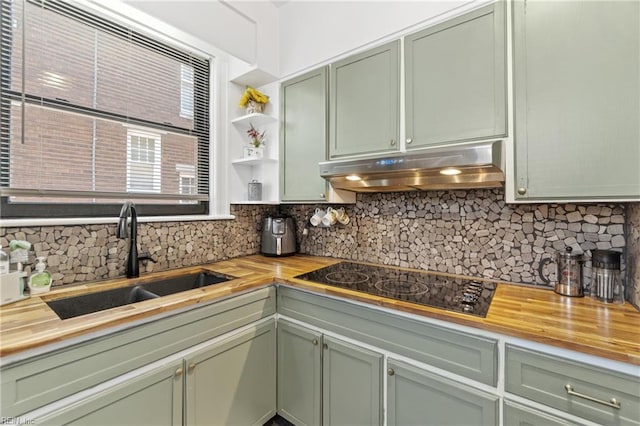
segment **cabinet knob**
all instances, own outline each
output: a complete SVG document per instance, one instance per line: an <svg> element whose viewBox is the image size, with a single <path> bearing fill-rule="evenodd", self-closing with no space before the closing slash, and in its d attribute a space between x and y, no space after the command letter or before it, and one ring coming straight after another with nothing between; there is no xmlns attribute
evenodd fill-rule
<svg viewBox="0 0 640 426"><path fill-rule="evenodd" d="M313 345L318 345L318 341L317 339L313 339L312 342Z"/></svg>
<svg viewBox="0 0 640 426"><path fill-rule="evenodd" d="M323 345L323 349L326 350L328 349L328 344L324 343Z"/></svg>
<svg viewBox="0 0 640 426"><path fill-rule="evenodd" d="M406 138L406 144L411 144L413 142L412 138L408 137L410 138Z"/></svg>
<svg viewBox="0 0 640 426"><path fill-rule="evenodd" d="M396 144L396 143L395 139L391 139L390 141L390 145L393 146L397 145Z"/></svg>
<svg viewBox="0 0 640 426"><path fill-rule="evenodd" d="M323 199L326 197L325 193L320 193L320 198Z"/></svg>
<svg viewBox="0 0 640 426"><path fill-rule="evenodd" d="M194 368L195 370L196 364L194 363L190 363L188 366L188 371L189 373L193 372Z"/></svg>
<svg viewBox="0 0 640 426"><path fill-rule="evenodd" d="M387 372L389 376L393 376L395 373L395 372L392 368L388 368Z"/></svg>
<svg viewBox="0 0 640 426"><path fill-rule="evenodd" d="M183 369L182 368L178 368L177 370L176 368L175 374L174 372L175 377L180 377L182 375L183 371Z"/></svg>
<svg viewBox="0 0 640 426"><path fill-rule="evenodd" d="M517 191L519 195L525 195L527 191L528 190L524 187L519 187Z"/></svg>

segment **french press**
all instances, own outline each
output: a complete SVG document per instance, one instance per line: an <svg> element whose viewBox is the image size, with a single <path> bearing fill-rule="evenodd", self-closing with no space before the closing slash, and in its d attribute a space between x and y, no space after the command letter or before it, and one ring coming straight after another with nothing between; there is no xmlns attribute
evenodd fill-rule
<svg viewBox="0 0 640 426"><path fill-rule="evenodd" d="M555 284L554 291L559 294L566 296L579 297L583 297L583 270L582 265L584 262L582 254L573 253L572 247L567 247L564 252L558 251L555 256L557 282ZM540 278L548 284L551 284L550 280L543 274L543 268L554 260L549 258L541 261L538 270Z"/></svg>
<svg viewBox="0 0 640 426"><path fill-rule="evenodd" d="M621 279L620 265L621 263L621 253L610 250L594 250L592 253L592 265L593 271L590 292L591 297L607 303L611 303L624 304L624 288Z"/></svg>

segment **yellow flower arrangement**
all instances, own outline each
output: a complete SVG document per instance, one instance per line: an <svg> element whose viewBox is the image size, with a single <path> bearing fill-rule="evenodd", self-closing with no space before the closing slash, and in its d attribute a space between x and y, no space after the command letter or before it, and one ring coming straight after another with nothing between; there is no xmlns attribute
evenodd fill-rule
<svg viewBox="0 0 640 426"><path fill-rule="evenodd" d="M246 107L250 102L254 102L260 104L267 104L270 98L259 91L249 86L248 85L239 102L239 107Z"/></svg>

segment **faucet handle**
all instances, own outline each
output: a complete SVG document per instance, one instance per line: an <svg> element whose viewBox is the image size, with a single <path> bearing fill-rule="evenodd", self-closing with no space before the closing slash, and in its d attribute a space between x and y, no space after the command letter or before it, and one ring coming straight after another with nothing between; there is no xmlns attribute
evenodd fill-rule
<svg viewBox="0 0 640 426"><path fill-rule="evenodd" d="M138 261L149 260L153 262L153 263L157 263L157 260L149 254L147 253L143 253L138 256Z"/></svg>

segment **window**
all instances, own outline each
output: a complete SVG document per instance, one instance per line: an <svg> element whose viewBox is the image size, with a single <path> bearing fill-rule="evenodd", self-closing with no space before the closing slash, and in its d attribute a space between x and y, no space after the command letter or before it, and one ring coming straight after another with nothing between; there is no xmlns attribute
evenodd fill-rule
<svg viewBox="0 0 640 426"><path fill-rule="evenodd" d="M192 166L185 164L176 164L176 170L179 174L179 189L181 194L189 195L197 193L197 182L195 176L195 170ZM181 203L193 203L193 201L186 200Z"/></svg>
<svg viewBox="0 0 640 426"><path fill-rule="evenodd" d="M160 42L129 28L95 15L66 2L54 0L2 0L0 8L2 22L0 126L0 210L3 218L92 216L117 214L123 199L136 201L140 215L201 214L207 212L209 187L209 88L210 64L208 60ZM185 182L177 166L191 170Z"/></svg>
<svg viewBox="0 0 640 426"><path fill-rule="evenodd" d="M161 192L161 142L160 135L154 134L129 131L127 138L127 192L152 192L157 193Z"/></svg>
<svg viewBox="0 0 640 426"><path fill-rule="evenodd" d="M180 108L180 116L186 118L193 118L193 93L194 89L193 80L194 75L193 72L193 68L185 64L181 64L181 72L180 79L181 83Z"/></svg>

